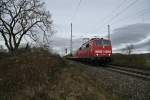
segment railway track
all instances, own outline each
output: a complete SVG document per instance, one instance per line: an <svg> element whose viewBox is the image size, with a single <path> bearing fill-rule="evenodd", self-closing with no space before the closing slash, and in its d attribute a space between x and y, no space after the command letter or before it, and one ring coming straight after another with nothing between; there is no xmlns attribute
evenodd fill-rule
<svg viewBox="0 0 150 100"><path fill-rule="evenodd" d="M149 80L150 82L150 71L143 70L131 68L124 67L113 65L108 65L107 69L108 69L112 71L119 72L120 73L129 75L134 77L141 78L145 80Z"/></svg>
<svg viewBox="0 0 150 100"><path fill-rule="evenodd" d="M126 67L124 65L124 67L116 65L108 65L103 67L104 69L113 71L118 72L122 74L124 74L139 78L141 78L141 79L150 81L150 71L138 69ZM94 65L90 63L91 64L87 63L83 63L83 62L81 63L86 64L92 66L96 66L98 65Z"/></svg>

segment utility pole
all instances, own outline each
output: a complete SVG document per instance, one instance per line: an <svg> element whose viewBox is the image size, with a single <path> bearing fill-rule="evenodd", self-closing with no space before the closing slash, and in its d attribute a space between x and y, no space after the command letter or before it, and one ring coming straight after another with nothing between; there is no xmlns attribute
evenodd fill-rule
<svg viewBox="0 0 150 100"><path fill-rule="evenodd" d="M70 53L72 56L72 22L71 24L71 34L70 47Z"/></svg>
<svg viewBox="0 0 150 100"><path fill-rule="evenodd" d="M108 25L108 38L110 41L110 25Z"/></svg>

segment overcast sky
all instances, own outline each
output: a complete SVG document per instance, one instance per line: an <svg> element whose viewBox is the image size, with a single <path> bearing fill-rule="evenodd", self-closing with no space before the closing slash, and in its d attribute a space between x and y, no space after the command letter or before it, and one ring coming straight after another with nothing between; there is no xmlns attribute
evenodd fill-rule
<svg viewBox="0 0 150 100"><path fill-rule="evenodd" d="M60 53L64 53L65 51L65 47L69 49L70 43L69 45L70 33L70 24L72 21L73 25L73 46L74 50L78 48L81 44L83 38L91 38L95 36L99 37L103 37L107 35L107 25L110 24L111 32L111 36L113 47L114 52L123 48L127 45L131 44L135 45L135 49L140 49L140 51L144 52L150 49L148 45L150 45L149 43L150 35L150 0L44 0L46 3L46 8L51 12L54 23L55 29L57 32L54 37L53 41L51 45L54 49Z"/></svg>
<svg viewBox="0 0 150 100"><path fill-rule="evenodd" d="M111 31L111 36L113 48L113 52L115 52L125 47L126 45L133 44L137 51L143 52L150 51L150 0L42 0L45 2L46 6L45 6L47 10L49 10L52 15L53 23L54 21L54 26L56 33L53 37L52 40L53 40L50 46L57 52L61 54L65 54L65 47L66 49L67 47L69 51L70 41L70 24L72 21L73 25L73 49L76 50L82 43L82 39L84 38L101 37L106 37L107 35L107 26L109 23Z"/></svg>

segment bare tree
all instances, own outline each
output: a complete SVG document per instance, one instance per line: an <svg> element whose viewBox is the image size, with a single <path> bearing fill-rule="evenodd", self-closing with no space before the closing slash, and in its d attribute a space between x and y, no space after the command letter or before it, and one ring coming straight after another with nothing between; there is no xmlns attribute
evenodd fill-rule
<svg viewBox="0 0 150 100"><path fill-rule="evenodd" d="M129 55L133 52L134 46L135 45L130 44L132 45L128 45L126 48L127 54Z"/></svg>
<svg viewBox="0 0 150 100"><path fill-rule="evenodd" d="M11 53L15 53L19 47L24 37L27 36L36 41L40 38L45 38L47 42L48 40L47 36L51 36L53 34L52 27L52 21L50 13L44 9L44 2L42 2L39 0L1 0L0 3L0 34L1 38L5 41L5 44L8 49Z"/></svg>

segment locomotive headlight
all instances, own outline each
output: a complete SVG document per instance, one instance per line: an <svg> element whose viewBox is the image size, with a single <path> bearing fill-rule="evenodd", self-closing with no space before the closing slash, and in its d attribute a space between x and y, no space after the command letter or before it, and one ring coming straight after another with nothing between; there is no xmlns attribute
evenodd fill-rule
<svg viewBox="0 0 150 100"><path fill-rule="evenodd" d="M95 53L102 53L102 50L96 50Z"/></svg>
<svg viewBox="0 0 150 100"><path fill-rule="evenodd" d="M95 55L98 56L98 54Z"/></svg>

